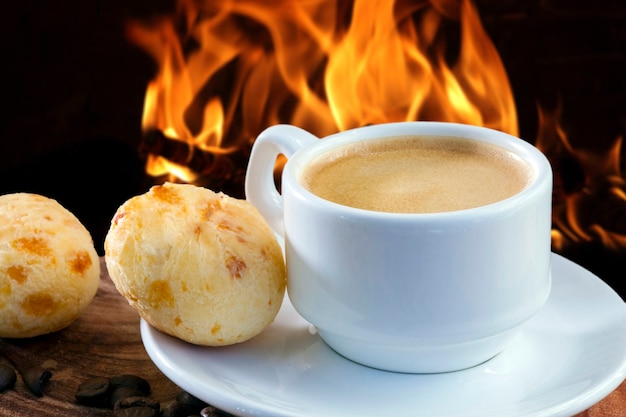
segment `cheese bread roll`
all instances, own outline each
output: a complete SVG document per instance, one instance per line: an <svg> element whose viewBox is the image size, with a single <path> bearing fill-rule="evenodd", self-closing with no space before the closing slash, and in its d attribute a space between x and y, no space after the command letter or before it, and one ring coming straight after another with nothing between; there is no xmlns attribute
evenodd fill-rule
<svg viewBox="0 0 626 417"><path fill-rule="evenodd" d="M53 332L64 328L77 319L96 294L100 278L100 263L90 234L74 215L54 200L37 194L17 193L0 196L0 337L11 338L27 338Z"/></svg>
<svg viewBox="0 0 626 417"><path fill-rule="evenodd" d="M282 251L274 234L257 210L248 202L193 185L165 183L161 186L154 186L147 193L132 198L119 207L105 239L105 258L108 271L118 290L148 323L161 331L193 344L219 346L242 342L256 336L274 320L283 300L286 283L286 273Z"/></svg>

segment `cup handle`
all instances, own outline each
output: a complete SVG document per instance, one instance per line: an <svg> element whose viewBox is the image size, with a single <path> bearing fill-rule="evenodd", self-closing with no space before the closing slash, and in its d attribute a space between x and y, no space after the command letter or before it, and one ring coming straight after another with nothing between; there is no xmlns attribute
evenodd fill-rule
<svg viewBox="0 0 626 417"><path fill-rule="evenodd" d="M276 187L274 180L274 169L277 157L282 154L288 159L297 151L309 144L319 140L316 136L300 128L290 125L275 125L264 130L256 139L253 145L248 164L245 181L245 192L247 200L254 205L276 233L284 238L283 207L283 199Z"/></svg>

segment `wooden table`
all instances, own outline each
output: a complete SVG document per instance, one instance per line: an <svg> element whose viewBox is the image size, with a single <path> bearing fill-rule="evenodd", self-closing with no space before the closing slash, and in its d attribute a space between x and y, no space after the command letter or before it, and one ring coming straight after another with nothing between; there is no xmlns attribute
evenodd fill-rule
<svg viewBox="0 0 626 417"><path fill-rule="evenodd" d="M36 397L29 392L19 377L15 389L0 393L0 415L8 417L29 417L37 415L54 416L111 416L111 410L85 407L75 404L74 395L79 383L92 376L112 376L129 373L144 377L152 384L152 398L164 402L174 398L180 389L166 378L151 361L144 349L139 332L139 316L118 293L106 272L103 260L101 261L103 271L99 290L94 300L77 321L62 331L49 335L20 340L0 339L0 360L7 361L16 368L23 369L33 366L49 368L53 373L43 397ZM601 402L575 417L626 417L626 382Z"/></svg>

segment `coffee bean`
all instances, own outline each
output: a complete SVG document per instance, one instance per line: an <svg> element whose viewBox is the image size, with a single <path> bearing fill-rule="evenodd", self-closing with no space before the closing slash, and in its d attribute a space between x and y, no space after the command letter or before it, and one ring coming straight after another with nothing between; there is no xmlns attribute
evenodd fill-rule
<svg viewBox="0 0 626 417"><path fill-rule="evenodd" d="M176 400L181 404L187 405L193 410L196 412L198 412L203 408L207 406L208 404L194 396L185 391L180 391L177 395Z"/></svg>
<svg viewBox="0 0 626 417"><path fill-rule="evenodd" d="M123 374L111 378L110 381L111 389L114 390L121 387L133 388L137 390L142 392L145 396L149 395L151 390L149 382L143 378L135 375L127 374Z"/></svg>
<svg viewBox="0 0 626 417"><path fill-rule="evenodd" d="M163 417L186 417L183 415L179 412L180 406L177 401L173 400L171 400L161 404L161 412L160 416Z"/></svg>
<svg viewBox="0 0 626 417"><path fill-rule="evenodd" d="M30 391L35 395L39 397L43 396L44 387L45 387L52 375L52 374L49 370L39 367L33 367L28 369L22 373L22 378L25 384Z"/></svg>
<svg viewBox="0 0 626 417"><path fill-rule="evenodd" d="M175 400L172 400L162 404L160 417L186 417L191 416L198 413L198 410L195 410L187 404L183 404Z"/></svg>
<svg viewBox="0 0 626 417"><path fill-rule="evenodd" d="M154 409L150 407L144 407L140 406L138 407L124 408L118 409L113 412L113 417L159 417L159 411Z"/></svg>
<svg viewBox="0 0 626 417"><path fill-rule="evenodd" d="M105 407L107 404L110 384L108 378L100 377L93 377L80 384L75 395L76 400L80 404L95 407Z"/></svg>
<svg viewBox="0 0 626 417"><path fill-rule="evenodd" d="M13 368L7 364L3 363L0 363L0 392L13 388L17 380L17 376Z"/></svg>
<svg viewBox="0 0 626 417"><path fill-rule="evenodd" d="M122 398L116 402L114 406L114 410L126 408L141 407L149 407L154 409L158 411L160 410L160 403L157 401L141 396L143 397L130 397Z"/></svg>
<svg viewBox="0 0 626 417"><path fill-rule="evenodd" d="M116 403L121 400L126 398L133 397L145 397L144 393L141 391L131 387L121 387L114 389L111 393L109 400L109 407L114 408Z"/></svg>

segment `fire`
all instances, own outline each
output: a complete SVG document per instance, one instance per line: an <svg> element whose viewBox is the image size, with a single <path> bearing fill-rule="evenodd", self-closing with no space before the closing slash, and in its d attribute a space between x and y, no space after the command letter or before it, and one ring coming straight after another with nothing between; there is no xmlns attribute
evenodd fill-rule
<svg viewBox="0 0 626 417"><path fill-rule="evenodd" d="M152 55L159 69L147 90L142 124L144 132L159 131L168 139L183 142L189 153L173 161L167 156L148 152L146 171L154 176L169 175L186 182L197 182L203 173L189 168L189 162L198 151L212 153L218 162L237 152L245 151L259 132L271 124L292 123L321 136L342 130L375 123L411 120L443 120L487 126L518 135L517 118L512 94L504 67L493 44L483 29L476 9L470 0L395 1L373 0L355 0L351 3L330 0L214 1L178 0L176 13L148 22L130 21L127 30L128 38Z"/></svg>
<svg viewBox="0 0 626 417"><path fill-rule="evenodd" d="M539 132L536 145L547 155L555 169L555 191L554 195L552 244L556 251L565 252L573 246L597 242L603 247L618 253L626 250L626 180L621 173L620 158L623 137L617 137L608 149L596 150L577 148L572 145L565 130L560 123L562 108L559 106L551 112L539 107ZM572 159L583 174L579 184L566 188L563 179L563 160Z"/></svg>
<svg viewBox="0 0 626 417"><path fill-rule="evenodd" d="M147 89L142 120L147 172L152 176L202 185L242 197L244 171L250 146L257 135L268 126L280 123L295 124L321 137L343 130L375 123L415 120L439 120L481 125L518 135L518 122L512 91L501 59L483 27L472 0L304 0L223 0L177 0L175 12L147 21L130 21L127 26L127 38L153 56L158 71ZM602 151L575 148L560 123L561 107L552 112L539 108L540 130L535 144L551 159L555 174L553 249L561 253L593 241L622 254L626 249L626 182L620 170L620 153L623 137L616 138L613 146ZM564 170L574 164L580 175L580 182L566 185Z"/></svg>

